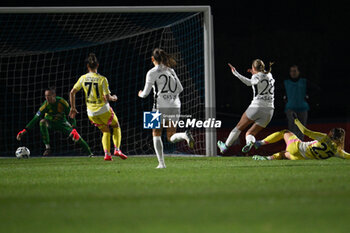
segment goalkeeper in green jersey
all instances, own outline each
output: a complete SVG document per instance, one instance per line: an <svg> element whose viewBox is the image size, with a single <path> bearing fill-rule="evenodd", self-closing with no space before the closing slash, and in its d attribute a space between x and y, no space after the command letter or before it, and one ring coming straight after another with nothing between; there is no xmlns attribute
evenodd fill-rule
<svg viewBox="0 0 350 233"><path fill-rule="evenodd" d="M32 120L27 124L25 128L17 134L17 140L21 140L24 134L26 134L29 130L33 128L36 123L40 120L40 130L46 149L43 155L46 156L51 153L49 133L48 130L50 129L59 131L68 136L72 137L73 141L77 143L83 150L87 155L91 156L93 155L88 145L78 133L74 128L76 125L76 120L68 117L70 111L70 107L66 100L61 97L56 96L56 92L54 88L50 88L45 90L45 100Z"/></svg>

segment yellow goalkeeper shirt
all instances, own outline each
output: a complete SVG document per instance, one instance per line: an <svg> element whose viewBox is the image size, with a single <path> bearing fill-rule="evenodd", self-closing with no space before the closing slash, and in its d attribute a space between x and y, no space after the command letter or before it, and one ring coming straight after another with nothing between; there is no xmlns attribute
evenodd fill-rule
<svg viewBox="0 0 350 233"><path fill-rule="evenodd" d="M303 134L314 140L309 142L299 142L299 150L302 155L306 158L311 159L327 159L331 157L337 157L346 159L350 159L350 154L343 150L337 148L337 145L331 139L328 135L320 132L311 131L301 124L301 122L297 119L295 119L295 123Z"/></svg>
<svg viewBox="0 0 350 233"><path fill-rule="evenodd" d="M87 111L89 116L94 116L102 114L109 110L109 103L105 100L104 96L111 93L109 89L108 82L107 78L97 73L89 72L88 74L82 75L76 83L73 88L78 91L83 88L85 95L85 99L87 107Z"/></svg>

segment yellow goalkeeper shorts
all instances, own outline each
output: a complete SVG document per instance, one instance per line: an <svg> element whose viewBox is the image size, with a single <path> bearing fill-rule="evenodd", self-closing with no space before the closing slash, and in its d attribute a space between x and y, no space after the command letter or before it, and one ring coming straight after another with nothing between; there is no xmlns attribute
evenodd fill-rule
<svg viewBox="0 0 350 233"><path fill-rule="evenodd" d="M91 123L100 129L101 129L107 126L109 127L110 126L114 128L115 127L118 125L118 119L112 108L110 108L109 111L106 112L102 114L95 116L88 116Z"/></svg>
<svg viewBox="0 0 350 233"><path fill-rule="evenodd" d="M299 151L299 147L300 139L296 138L298 137L294 135L288 138L288 139L286 151L290 153L291 160L303 160L305 159L301 154Z"/></svg>

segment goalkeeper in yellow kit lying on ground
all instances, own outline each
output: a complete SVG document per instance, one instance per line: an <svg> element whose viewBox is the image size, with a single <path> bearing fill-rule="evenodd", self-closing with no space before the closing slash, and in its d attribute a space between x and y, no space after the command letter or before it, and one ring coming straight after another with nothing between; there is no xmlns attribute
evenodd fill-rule
<svg viewBox="0 0 350 233"><path fill-rule="evenodd" d="M66 100L61 97L56 96L56 92L54 88L49 89L45 90L45 100L32 120L27 124L25 128L17 134L17 140L21 140L24 134L34 127L36 123L40 120L40 130L46 149L43 155L46 156L51 153L49 133L48 130L50 129L59 131L68 136L72 137L73 141L77 143L83 150L86 155L92 156L92 153L87 143L80 136L74 127L76 126L76 120L69 117L68 116L70 108ZM42 119L40 118L45 117Z"/></svg>
<svg viewBox="0 0 350 233"><path fill-rule="evenodd" d="M345 130L341 128L335 128L331 129L329 133L325 134L320 132L311 131L301 124L299 120L295 116L295 123L303 134L314 140L308 142L304 142L299 139L291 132L287 130L283 130L272 134L268 136L264 139L255 143L255 148L259 148L260 146L268 144L275 143L283 139L286 144L286 150L282 151L266 157L257 155L253 156L253 159L258 160L271 160L278 159L276 160L286 159L293 160L316 159L327 159L333 157L337 157L346 159L350 159L350 154L344 151L345 135Z"/></svg>

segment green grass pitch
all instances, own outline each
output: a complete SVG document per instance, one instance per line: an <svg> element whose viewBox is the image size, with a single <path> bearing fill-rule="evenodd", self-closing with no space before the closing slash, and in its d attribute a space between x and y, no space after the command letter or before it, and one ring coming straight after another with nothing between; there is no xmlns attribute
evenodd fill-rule
<svg viewBox="0 0 350 233"><path fill-rule="evenodd" d="M176 233L275 232L350 232L350 161L335 159L323 161L254 161L250 158L220 157L201 158L197 157L166 157L167 169L161 170L155 169L157 163L155 157L130 157L125 162L115 157L113 162L105 162L102 157L92 158L33 158L26 160L0 159L0 232L8 233L51 232L93 233L104 232Z"/></svg>

